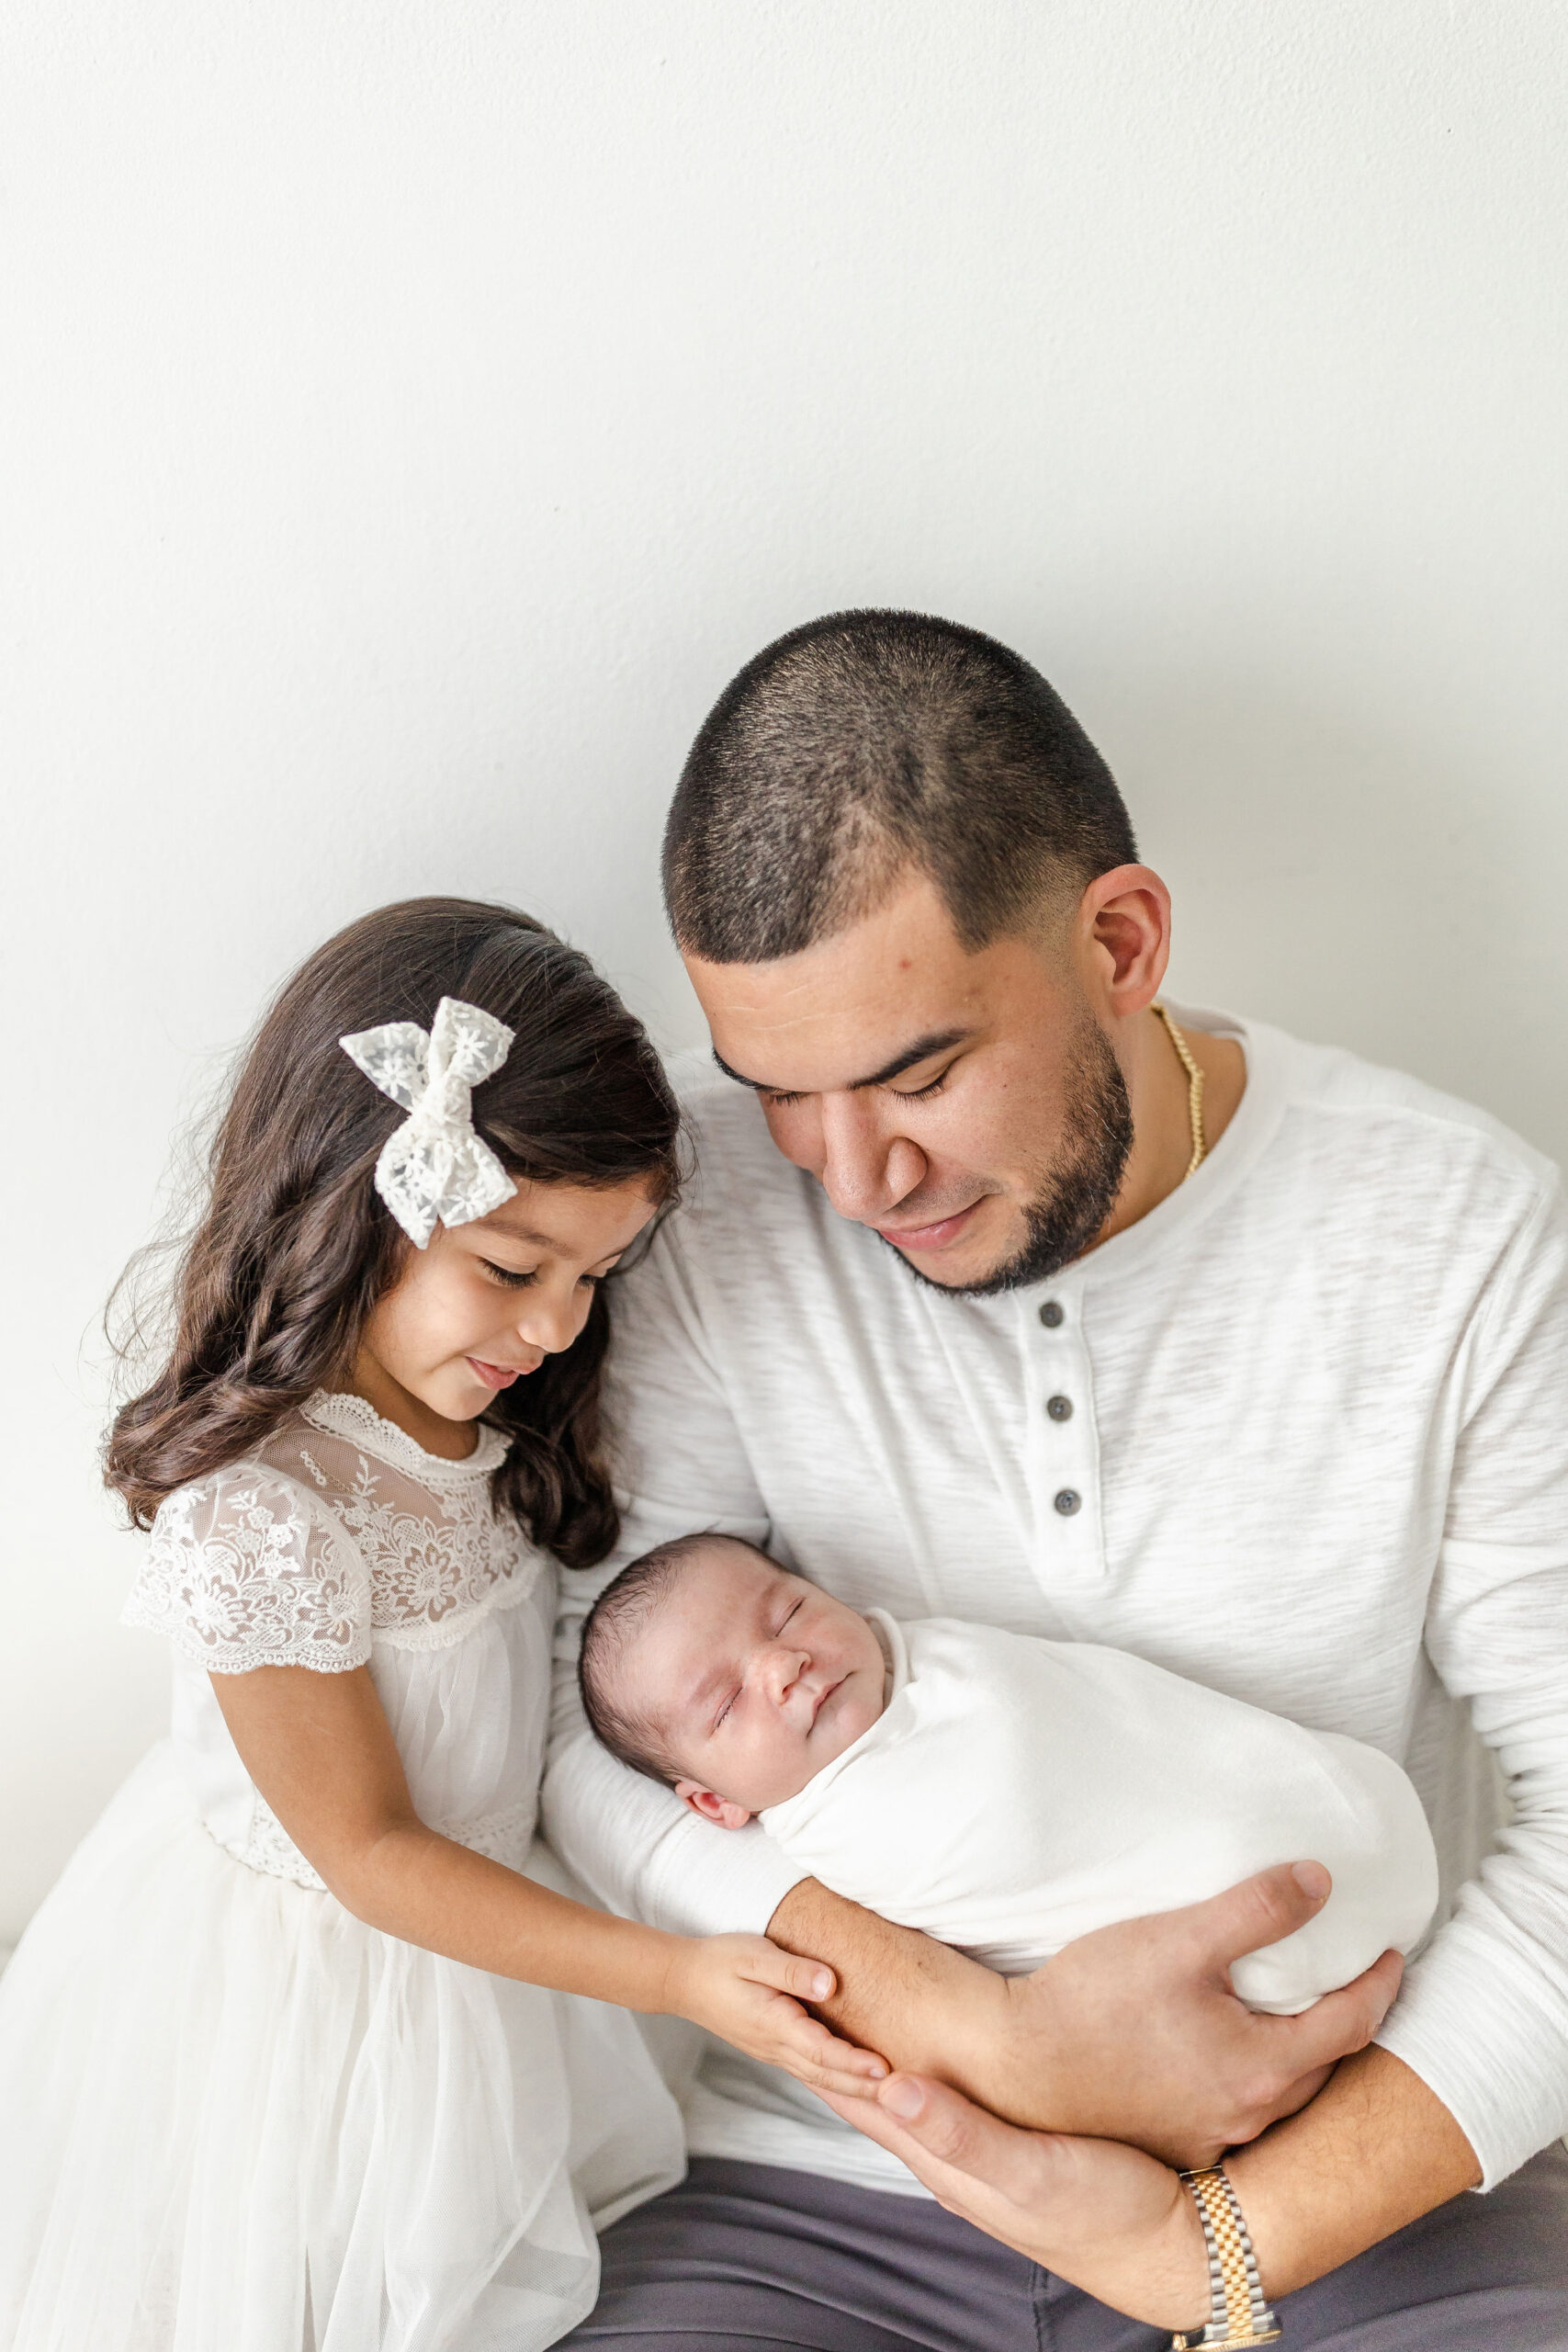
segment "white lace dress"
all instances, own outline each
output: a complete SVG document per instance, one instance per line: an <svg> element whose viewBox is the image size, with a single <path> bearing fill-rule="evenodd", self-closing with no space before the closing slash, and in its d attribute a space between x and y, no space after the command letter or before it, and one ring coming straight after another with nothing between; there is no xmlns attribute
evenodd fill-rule
<svg viewBox="0 0 1568 2352"><path fill-rule="evenodd" d="M0 2345L15 2352L534 2352L564 2334L593 2304L599 2225L681 2176L679 2116L626 2013L481 1973L366 1928L330 1895L248 1779L226 1729L208 1676L279 1663L337 1672L368 1662L423 1820L473 1849L545 1879L557 1869L532 1841L547 1717L555 1572L512 1525L491 1515L488 1484L506 1441L487 1430L466 1463L433 1458L355 1397L319 1394L253 1457L179 1491L161 1509L126 1620L166 1633L175 1653L173 1735L142 1762L78 1850L0 1980Z"/></svg>

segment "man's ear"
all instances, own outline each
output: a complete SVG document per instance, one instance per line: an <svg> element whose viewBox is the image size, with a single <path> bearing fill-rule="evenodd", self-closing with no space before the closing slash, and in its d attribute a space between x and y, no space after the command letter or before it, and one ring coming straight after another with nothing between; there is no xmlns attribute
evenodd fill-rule
<svg viewBox="0 0 1568 2352"><path fill-rule="evenodd" d="M681 1780L676 1783L675 1792L678 1797L703 1818L727 1829L736 1829L747 1825L752 1816L748 1809L690 1780Z"/></svg>
<svg viewBox="0 0 1568 2352"><path fill-rule="evenodd" d="M1143 1011L1156 997L1168 962L1171 922L1169 892L1160 876L1148 867L1132 865L1115 868L1092 881L1084 893L1074 922L1081 968L1098 1007L1113 1016L1124 1018Z"/></svg>

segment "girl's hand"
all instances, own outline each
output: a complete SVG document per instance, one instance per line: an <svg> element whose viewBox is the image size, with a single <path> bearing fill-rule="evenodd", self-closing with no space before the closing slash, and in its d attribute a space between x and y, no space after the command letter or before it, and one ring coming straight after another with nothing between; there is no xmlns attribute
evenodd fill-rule
<svg viewBox="0 0 1568 2352"><path fill-rule="evenodd" d="M750 2056L783 2068L812 2090L854 2100L872 2097L889 2070L883 2058L844 2041L806 2012L803 2003L829 1999L836 1988L835 1974L824 1963L786 1953L762 1935L728 1934L703 1939L679 1939L670 1967L664 2007L716 2034Z"/></svg>

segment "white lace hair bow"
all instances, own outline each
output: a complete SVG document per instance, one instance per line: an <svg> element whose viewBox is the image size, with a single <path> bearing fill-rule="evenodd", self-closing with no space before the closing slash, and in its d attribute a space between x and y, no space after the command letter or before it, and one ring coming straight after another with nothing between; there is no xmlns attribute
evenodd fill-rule
<svg viewBox="0 0 1568 2352"><path fill-rule="evenodd" d="M470 1090L503 1066L515 1033L481 1008L443 996L429 1034L411 1021L392 1023L340 1038L340 1046L378 1089L412 1114L389 1135L378 1156L374 1179L377 1190L402 1229L421 1250L427 1246L437 1220L450 1227L482 1217L515 1193L517 1187L489 1146L474 1132Z"/></svg>

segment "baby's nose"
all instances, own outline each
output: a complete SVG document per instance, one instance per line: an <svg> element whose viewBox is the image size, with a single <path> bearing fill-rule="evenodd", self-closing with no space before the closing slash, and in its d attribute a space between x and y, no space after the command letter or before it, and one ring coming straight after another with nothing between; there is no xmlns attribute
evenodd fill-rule
<svg viewBox="0 0 1568 2352"><path fill-rule="evenodd" d="M808 1654L779 1648L770 1654L767 1670L769 1685L776 1702L785 1703L809 1663Z"/></svg>

